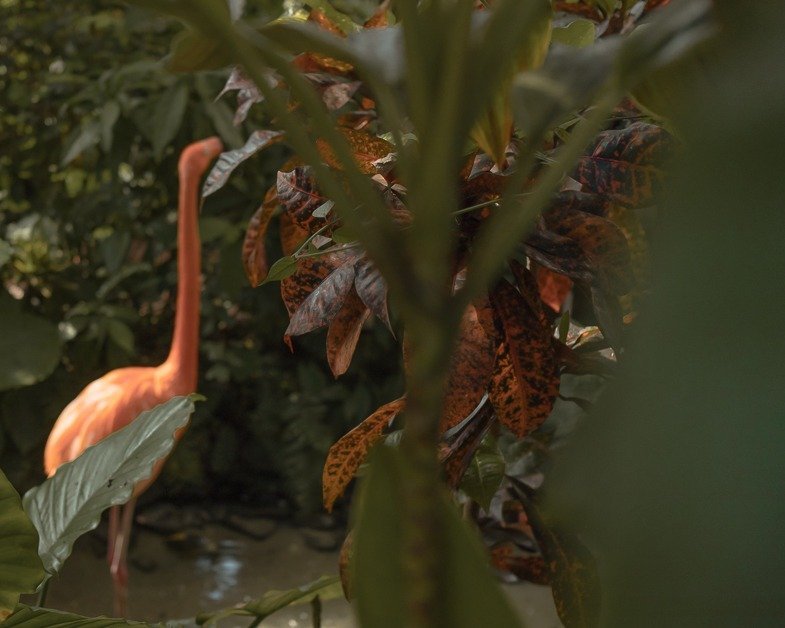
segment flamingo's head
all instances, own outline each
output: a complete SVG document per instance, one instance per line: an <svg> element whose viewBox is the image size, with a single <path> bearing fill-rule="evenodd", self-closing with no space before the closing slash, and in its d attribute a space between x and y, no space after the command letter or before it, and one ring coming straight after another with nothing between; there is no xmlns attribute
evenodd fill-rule
<svg viewBox="0 0 785 628"><path fill-rule="evenodd" d="M223 145L221 141L218 137L211 137L191 144L186 147L181 154L179 164L180 174L189 173L200 176L206 171L210 164L223 150Z"/></svg>

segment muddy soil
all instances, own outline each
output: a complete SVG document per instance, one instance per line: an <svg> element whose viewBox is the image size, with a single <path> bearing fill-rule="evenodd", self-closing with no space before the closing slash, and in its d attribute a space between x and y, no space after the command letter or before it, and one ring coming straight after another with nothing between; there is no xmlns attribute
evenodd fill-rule
<svg viewBox="0 0 785 628"><path fill-rule="evenodd" d="M130 574L129 617L154 623L193 618L198 612L215 610L260 597L266 590L296 587L337 571L338 551L317 551L307 546L301 530L280 523L268 538L258 541L219 525L207 525L192 540L175 544L159 534L143 529L136 528L129 570ZM101 540L94 534L80 539L60 575L52 580L46 606L90 616L111 614L111 586ZM528 583L503 586L529 628L560 628L548 588ZM264 628L304 628L312 626L309 605L301 605L284 609L262 622ZM324 602L322 621L323 628L354 628L356 624L349 604L342 599ZM247 625L250 620L240 618L221 621L222 628Z"/></svg>

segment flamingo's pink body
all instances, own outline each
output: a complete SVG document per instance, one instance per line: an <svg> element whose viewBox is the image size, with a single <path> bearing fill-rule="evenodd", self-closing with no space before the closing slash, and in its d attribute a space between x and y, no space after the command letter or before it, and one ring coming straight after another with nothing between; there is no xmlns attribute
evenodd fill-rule
<svg viewBox="0 0 785 628"><path fill-rule="evenodd" d="M170 354L164 363L156 367L131 367L114 370L91 383L66 407L58 418L47 441L44 454L44 466L48 475L52 476L60 465L77 457L88 447L127 425L141 413L176 396L194 392L197 384L200 292L200 246L198 228L198 188L201 177L211 162L223 150L219 138L211 138L189 145L182 153L179 163L178 252L178 286L174 335ZM164 464L160 461L150 478L138 484L134 490L134 498L126 506L121 521L118 509L112 509L110 521L109 560L115 584L115 613L124 615L127 580L125 559L135 498L152 483Z"/></svg>

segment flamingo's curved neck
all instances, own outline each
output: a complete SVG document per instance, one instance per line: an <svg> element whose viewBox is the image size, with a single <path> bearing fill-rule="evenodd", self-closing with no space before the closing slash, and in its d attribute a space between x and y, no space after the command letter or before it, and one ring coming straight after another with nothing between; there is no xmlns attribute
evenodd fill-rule
<svg viewBox="0 0 785 628"><path fill-rule="evenodd" d="M185 388L182 393L195 391L197 380L201 280L201 250L198 223L198 188L201 175L187 163L181 165L179 173L178 238L178 281L174 331L171 349L165 365L170 368Z"/></svg>

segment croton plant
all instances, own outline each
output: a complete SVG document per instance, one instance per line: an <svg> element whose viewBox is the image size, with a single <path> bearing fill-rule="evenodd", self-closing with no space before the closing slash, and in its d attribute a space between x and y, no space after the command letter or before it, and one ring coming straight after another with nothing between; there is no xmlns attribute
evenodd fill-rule
<svg viewBox="0 0 785 628"><path fill-rule="evenodd" d="M447 483L474 496L465 481L468 473L488 475L479 461L484 450L501 432L521 441L531 437L552 413L564 374L594 373L606 376L623 356L626 328L633 323L650 278L645 220L663 183L663 167L677 142L657 116L663 98L649 100L643 87L617 104L600 133L594 137L509 259L507 273L463 310L459 338L451 362L440 425L439 456ZM407 329L401 329L381 271L321 188L315 168L296 155L280 166L276 180L249 221L243 249L243 263L251 285L278 280L290 320L283 339L295 350L294 337L327 327L326 357L336 378L347 372L364 327L376 319L400 337L407 366ZM291 57L291 65L314 89L335 120L361 173L370 180L398 230L410 229L414 218L408 206L406 178L399 175L397 146L418 142L416 127L389 129L378 109L373 91L349 62L307 50ZM531 137L522 123L515 124L508 89L503 88L474 126L454 180L458 191L453 217L458 240L451 263L453 291L461 289L477 235L499 205L524 153L531 154ZM614 1L553 2L553 11L530 29L534 33L513 62L506 88L517 71L534 70L571 48L613 46L669 0ZM515 532L508 538L493 537L495 565L521 576L553 583L559 607L558 553L548 549L565 541L541 522L530 485L508 477L498 527ZM357 473L373 445L388 435L407 402L404 396L380 407L331 447L323 472L324 505L330 511ZM311 23L335 39L371 29L388 30L392 41L399 26L386 1L362 24L325 2L291 3L281 20ZM286 131L271 127L254 132L243 147L223 154L206 180L204 196L220 190L237 166L268 146L287 141ZM587 112L578 106L555 122L535 148L536 164L527 164L526 180L519 194L524 198ZM244 120L250 108L266 99L242 67L235 67L223 91L237 94L236 122ZM292 112L301 107L280 72L268 71L266 87L280 93ZM343 166L326 142L315 141L322 161L340 180ZM283 257L274 261L268 258L268 226L277 219ZM490 498L503 481L502 472L493 486L476 499L488 513ZM472 19L480 25L493 2L477 2ZM582 305L583 326L571 316L572 304ZM588 575L581 586L594 587Z"/></svg>

